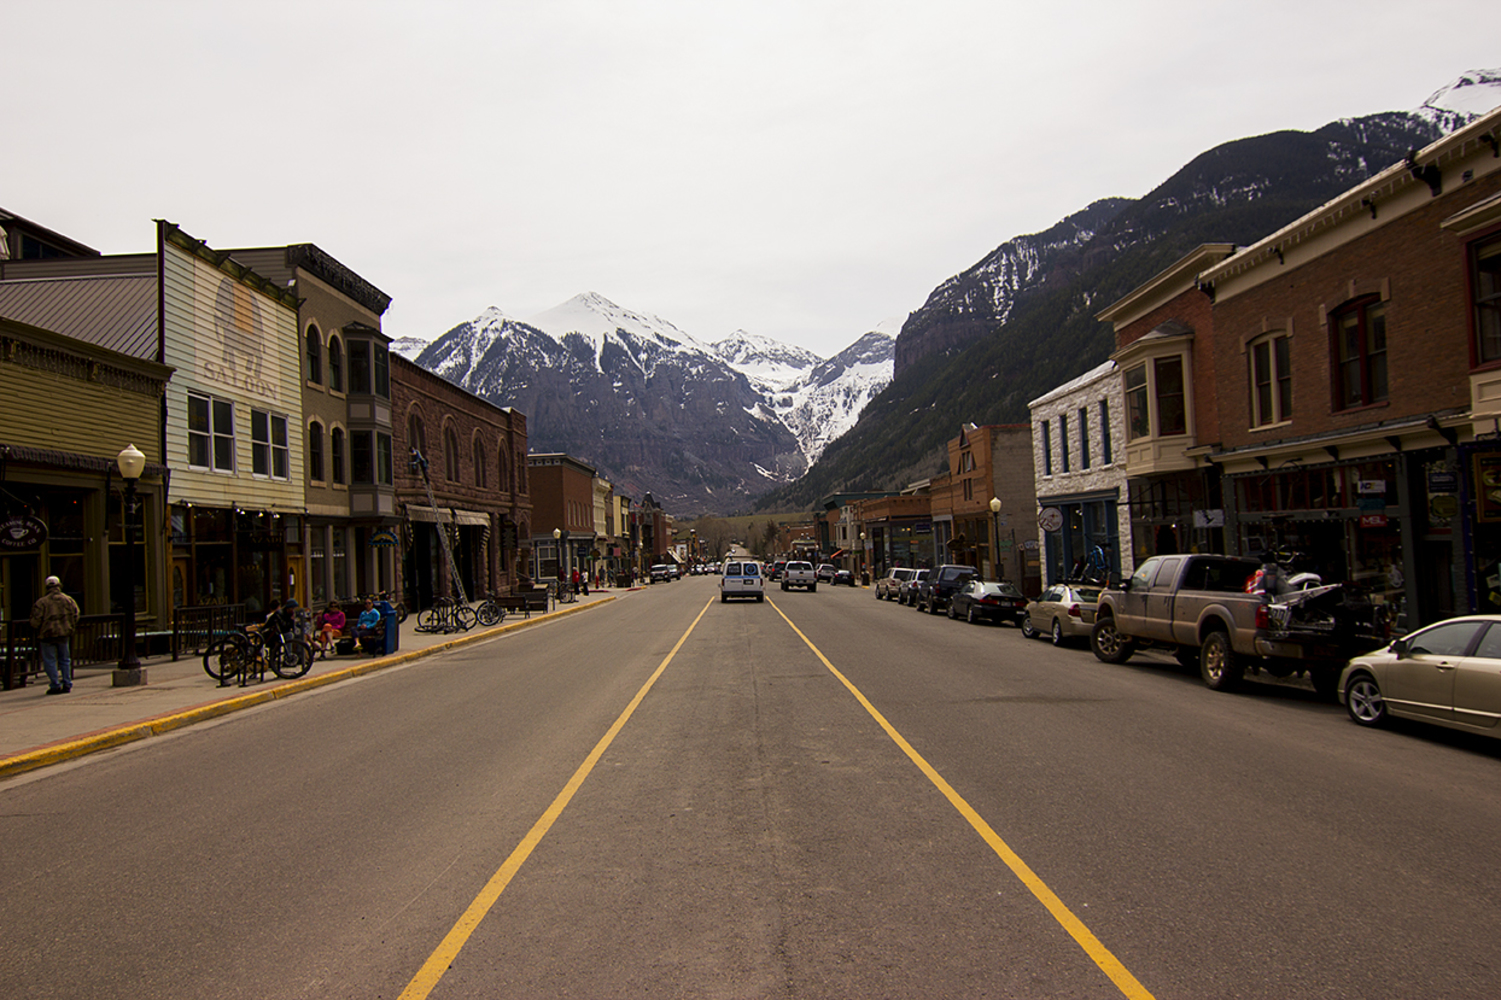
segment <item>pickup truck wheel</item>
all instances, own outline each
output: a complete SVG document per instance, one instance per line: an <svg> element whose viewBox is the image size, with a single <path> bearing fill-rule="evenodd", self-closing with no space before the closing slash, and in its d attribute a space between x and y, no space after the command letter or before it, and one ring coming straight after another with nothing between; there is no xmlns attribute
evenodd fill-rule
<svg viewBox="0 0 1501 1000"><path fill-rule="evenodd" d="M928 612L932 615L938 615L940 611L934 599L930 598L927 607Z"/></svg>
<svg viewBox="0 0 1501 1000"><path fill-rule="evenodd" d="M1040 633L1032 624L1029 616L1024 615L1020 621L1020 626L1023 637L1029 639L1034 639L1038 637Z"/></svg>
<svg viewBox="0 0 1501 1000"><path fill-rule="evenodd" d="M1244 667L1232 647L1228 633L1221 631L1213 631L1205 638L1200 651L1200 672L1205 683L1210 689L1218 691L1230 691L1235 689L1242 679Z"/></svg>
<svg viewBox="0 0 1501 1000"><path fill-rule="evenodd" d="M1124 663L1135 651L1134 641L1120 633L1115 624L1113 618L1108 616L1097 620L1091 633L1091 647L1096 657L1103 662L1114 664Z"/></svg>
<svg viewBox="0 0 1501 1000"><path fill-rule="evenodd" d="M812 583L814 584L809 584L807 588L810 593L816 592L817 588L817 583Z"/></svg>
<svg viewBox="0 0 1501 1000"><path fill-rule="evenodd" d="M1351 719L1358 724L1369 727L1378 727L1385 724L1389 717L1379 686L1371 674L1361 673L1352 678L1346 689L1345 696L1347 710Z"/></svg>

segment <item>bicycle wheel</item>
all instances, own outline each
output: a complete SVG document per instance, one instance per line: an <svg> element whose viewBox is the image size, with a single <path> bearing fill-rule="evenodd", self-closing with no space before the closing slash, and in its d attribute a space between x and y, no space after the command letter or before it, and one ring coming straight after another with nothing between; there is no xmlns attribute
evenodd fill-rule
<svg viewBox="0 0 1501 1000"><path fill-rule="evenodd" d="M453 612L453 620L457 629L467 631L473 628L478 622L478 616L473 608L464 604L457 604Z"/></svg>
<svg viewBox="0 0 1501 1000"><path fill-rule="evenodd" d="M311 645L301 638L289 637L283 640L279 656L272 657L272 669L279 678L289 680L298 678L306 674L310 668L313 654Z"/></svg>
<svg viewBox="0 0 1501 1000"><path fill-rule="evenodd" d="M426 632L432 632L439 631L443 624L441 607L436 605L419 611L417 629Z"/></svg>
<svg viewBox="0 0 1501 1000"><path fill-rule="evenodd" d="M486 627L495 625L503 621L505 611L493 602L488 600L480 605L476 612L479 624Z"/></svg>
<svg viewBox="0 0 1501 1000"><path fill-rule="evenodd" d="M204 669L209 676L219 681L236 676L248 655L249 639L242 633L231 633L216 640L208 646L203 655Z"/></svg>
<svg viewBox="0 0 1501 1000"><path fill-rule="evenodd" d="M396 618L398 624L404 623L408 617L408 610L403 602L399 602L394 605L394 611Z"/></svg>

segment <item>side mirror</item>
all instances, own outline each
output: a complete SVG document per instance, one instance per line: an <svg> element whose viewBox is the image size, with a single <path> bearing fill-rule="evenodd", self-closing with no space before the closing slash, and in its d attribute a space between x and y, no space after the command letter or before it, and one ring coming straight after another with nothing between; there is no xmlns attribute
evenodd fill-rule
<svg viewBox="0 0 1501 1000"><path fill-rule="evenodd" d="M1121 580L1118 588L1123 591L1129 591L1131 588L1131 578L1128 577Z"/></svg>
<svg viewBox="0 0 1501 1000"><path fill-rule="evenodd" d="M1393 640L1390 646L1391 651L1396 655L1398 659L1402 659L1409 655L1409 647L1406 637Z"/></svg>

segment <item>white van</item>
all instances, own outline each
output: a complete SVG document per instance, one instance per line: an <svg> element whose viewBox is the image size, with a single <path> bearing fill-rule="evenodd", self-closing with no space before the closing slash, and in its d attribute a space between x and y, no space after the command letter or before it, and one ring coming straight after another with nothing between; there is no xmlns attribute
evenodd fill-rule
<svg viewBox="0 0 1501 1000"><path fill-rule="evenodd" d="M757 602L764 602L764 574L760 564L751 560L727 560L723 565L720 586L722 603L727 602L730 597L754 597Z"/></svg>

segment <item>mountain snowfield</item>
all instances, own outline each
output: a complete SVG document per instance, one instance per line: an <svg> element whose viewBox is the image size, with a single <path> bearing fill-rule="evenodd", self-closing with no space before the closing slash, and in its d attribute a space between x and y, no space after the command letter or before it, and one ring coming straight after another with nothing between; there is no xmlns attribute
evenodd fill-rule
<svg viewBox="0 0 1501 1000"><path fill-rule="evenodd" d="M485 380L473 368L498 339L545 337L562 354L570 340L585 345L596 373L606 373L606 353L629 358L648 378L664 356L702 371L704 366L719 364L743 376L760 400L746 411L756 418L781 423L798 442L804 469L816 461L828 444L855 424L864 407L892 380L893 347L902 319L885 320L834 357L826 359L809 350L741 330L717 342L702 341L661 317L627 309L592 291L520 321L493 306L443 336L450 344L441 362L424 356L431 345L414 337L393 341L392 349L474 392L474 385ZM762 468L767 478L778 481L788 478L792 470L775 471ZM533 436L547 441L546 429L533 426ZM459 333L466 342L461 350L453 341ZM612 384L618 391L624 384L617 378ZM489 386L504 395L505 386Z"/></svg>

